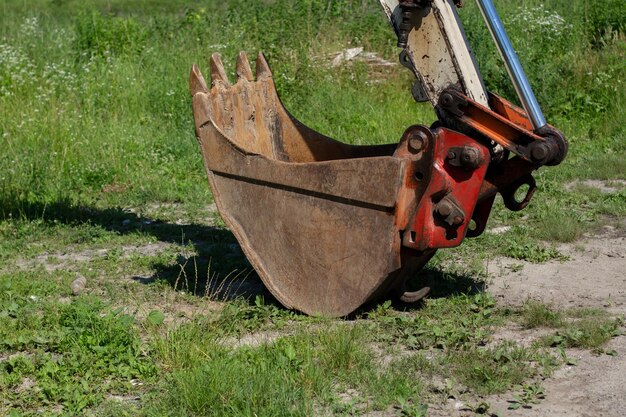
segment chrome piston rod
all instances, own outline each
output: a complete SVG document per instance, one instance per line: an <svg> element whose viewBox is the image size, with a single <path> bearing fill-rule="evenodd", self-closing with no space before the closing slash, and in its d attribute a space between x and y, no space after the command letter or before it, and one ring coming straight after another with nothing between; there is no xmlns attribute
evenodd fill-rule
<svg viewBox="0 0 626 417"><path fill-rule="evenodd" d="M476 0L493 38L505 64L507 70L523 106L536 132L547 124L531 87L514 49L510 41L492 0Z"/></svg>

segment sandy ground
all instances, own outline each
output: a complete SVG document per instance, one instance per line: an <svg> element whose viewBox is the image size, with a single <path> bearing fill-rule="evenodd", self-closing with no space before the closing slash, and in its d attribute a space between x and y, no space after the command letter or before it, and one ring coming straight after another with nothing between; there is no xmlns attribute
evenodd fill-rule
<svg viewBox="0 0 626 417"><path fill-rule="evenodd" d="M567 261L536 265L524 263L521 271L495 275L488 288L501 305L518 305L529 298L553 304L559 307L604 307L616 315L626 315L626 235L608 227L603 235L587 238L573 245L564 245L559 249L571 258ZM569 350L567 354L577 360L577 365L565 367L556 372L554 376L542 382L547 398L530 409L507 410L509 396L488 398L493 410L504 416L544 417L553 416L584 417L626 417L626 336L621 336L612 340L607 348L617 350L617 356L597 355L585 351ZM508 260L501 260L502 266L513 263Z"/></svg>
<svg viewBox="0 0 626 417"><path fill-rule="evenodd" d="M587 238L572 245L564 245L558 249L571 259L564 262L551 262L543 264L530 264L509 259L496 261L496 268L504 273L496 273L487 289L504 305L519 305L527 299L539 300L563 308L586 307L605 307L618 314L626 314L626 236L608 227L601 236ZM507 265L522 264L524 268L517 272L506 273Z"/></svg>

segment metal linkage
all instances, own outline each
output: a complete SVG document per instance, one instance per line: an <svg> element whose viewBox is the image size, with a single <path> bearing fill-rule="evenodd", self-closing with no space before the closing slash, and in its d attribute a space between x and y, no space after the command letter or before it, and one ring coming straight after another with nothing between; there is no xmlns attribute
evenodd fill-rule
<svg viewBox="0 0 626 417"><path fill-rule="evenodd" d="M497 12L492 0L477 0L478 5L493 37L507 69L523 107L528 115L533 127L536 132L547 124L527 78Z"/></svg>
<svg viewBox="0 0 626 417"><path fill-rule="evenodd" d="M407 48L409 34L413 24L414 14L417 9L420 9L428 6L430 2L422 0L400 0L399 5L402 17L399 25L398 38L398 48Z"/></svg>

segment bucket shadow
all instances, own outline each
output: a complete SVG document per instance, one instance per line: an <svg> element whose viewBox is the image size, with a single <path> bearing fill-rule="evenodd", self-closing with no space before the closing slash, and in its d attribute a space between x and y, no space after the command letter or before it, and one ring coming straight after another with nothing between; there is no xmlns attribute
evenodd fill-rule
<svg viewBox="0 0 626 417"><path fill-rule="evenodd" d="M429 298L444 298L462 294L471 295L484 292L485 288L485 282L471 275L452 273L445 271L435 267L429 267L428 265L414 277L407 282L407 290L414 291L427 286L431 288Z"/></svg>
<svg viewBox="0 0 626 417"><path fill-rule="evenodd" d="M141 284L148 285L164 281L175 290L189 292L199 297L207 297L218 302L244 298L253 304L257 297L262 297L265 303L283 308L266 288L244 255L233 234L228 229L197 223L177 224L136 214L118 207L104 208L71 204L65 201L60 201L50 204L20 203L19 217L24 219L77 226L85 224L96 225L106 230L124 235L136 233L152 235L159 241L180 246L180 253L174 263L163 260L154 262L151 266L155 272L149 276L133 276L133 280ZM407 282L407 291L414 291L427 286L431 288L428 298L439 298L462 294L475 294L484 291L484 283L472 276L449 273L427 265ZM412 310L421 308L422 302L407 304L397 301L393 307L402 310ZM355 314L366 312L382 301L385 297L361 307ZM194 255L185 255L193 251Z"/></svg>
<svg viewBox="0 0 626 417"><path fill-rule="evenodd" d="M413 277L407 281L406 288L407 291L416 291L428 286L431 290L425 298L426 299L446 298L458 295L474 295L485 291L485 282L475 276L470 275L453 273L439 269L439 268L426 265L426 267L420 271ZM399 310L408 311L419 309L423 306L423 299L414 303L405 303L399 300L394 301L394 307Z"/></svg>
<svg viewBox="0 0 626 417"><path fill-rule="evenodd" d="M232 301L236 299L244 299L252 303L259 296L263 298L266 303L275 301L254 270L248 263L245 256L229 252L223 257L224 250L220 248L221 244L215 244L206 250L197 249L198 246L204 246L202 241L196 248L198 255L186 257L182 255L178 256L174 264L169 264L156 263L151 266L155 272L150 277L137 276L131 277L134 281L148 285L159 281L168 283L174 290L188 292L196 296L218 301ZM237 244L227 244L232 247Z"/></svg>
<svg viewBox="0 0 626 417"><path fill-rule="evenodd" d="M154 236L158 241L179 246L181 251L174 263L166 260L157 260L149 266L155 271L151 276L133 276L133 281L147 285L159 282L165 282L176 290L190 292L201 297L208 297L214 300L223 301L243 298L254 302L257 296L263 297L266 303L276 303L244 255L233 234L227 229L199 223L177 224L140 215L118 207L104 208L72 204L66 201L59 201L49 204L19 202L19 219L79 227L86 224L98 226L107 231L123 235L130 234L144 234Z"/></svg>
<svg viewBox="0 0 626 417"><path fill-rule="evenodd" d="M391 300L394 310L408 312L421 309L424 305L424 299L430 299L445 298L457 295L471 295L481 293L485 291L485 283L481 280L474 276L462 274L451 273L428 265L407 280L405 290L410 292L417 291L425 287L429 287L430 291L427 296L420 300L412 303L405 303L399 299L399 294L388 294L384 295L379 298L367 303L347 318L356 318L373 310L383 302Z"/></svg>

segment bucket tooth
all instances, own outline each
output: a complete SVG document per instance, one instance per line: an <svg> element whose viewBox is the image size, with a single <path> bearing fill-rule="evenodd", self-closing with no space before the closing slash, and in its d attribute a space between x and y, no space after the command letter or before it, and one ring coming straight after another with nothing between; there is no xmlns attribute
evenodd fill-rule
<svg viewBox="0 0 626 417"><path fill-rule="evenodd" d="M200 92L204 93L208 93L208 87L206 82L198 66L195 63L192 67L190 74L190 89L192 97L197 93Z"/></svg>
<svg viewBox="0 0 626 417"><path fill-rule="evenodd" d="M257 79L258 80L265 77L272 78L273 76L271 70L263 53L259 53L257 57L256 63L256 67Z"/></svg>
<svg viewBox="0 0 626 417"><path fill-rule="evenodd" d="M199 138L201 137L200 131L205 128L210 124L214 124L213 117L211 113L212 109L209 98L208 94L200 92L193 95L192 101L194 110L194 119L195 123L196 133Z"/></svg>
<svg viewBox="0 0 626 417"><path fill-rule="evenodd" d="M238 55L236 65L236 73L237 81L243 79L250 82L254 81L254 76L249 63L246 53L242 51Z"/></svg>
<svg viewBox="0 0 626 417"><path fill-rule="evenodd" d="M221 58L220 54L214 53L211 57L210 61L211 83L213 87L218 83L222 83L226 86L230 86Z"/></svg>

